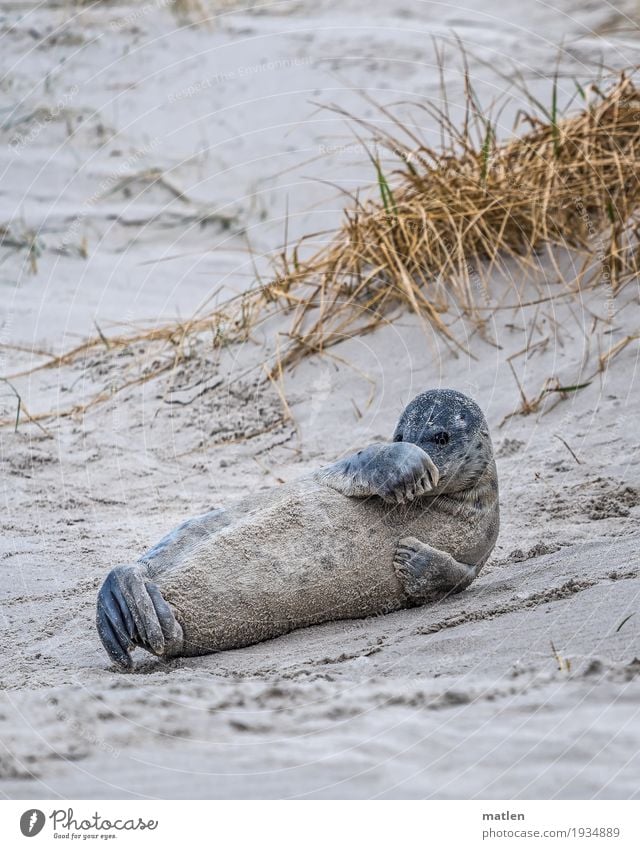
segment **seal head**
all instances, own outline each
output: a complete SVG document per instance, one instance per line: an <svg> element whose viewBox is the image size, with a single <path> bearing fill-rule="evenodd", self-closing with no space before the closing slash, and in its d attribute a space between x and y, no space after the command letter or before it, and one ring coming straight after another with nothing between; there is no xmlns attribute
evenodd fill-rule
<svg viewBox="0 0 640 849"><path fill-rule="evenodd" d="M481 477L492 460L493 454L488 425L480 407L466 395L451 389L434 389L422 393L412 400L401 415L393 436L394 442L415 443L431 457L439 472L438 492L453 492L470 489Z"/></svg>

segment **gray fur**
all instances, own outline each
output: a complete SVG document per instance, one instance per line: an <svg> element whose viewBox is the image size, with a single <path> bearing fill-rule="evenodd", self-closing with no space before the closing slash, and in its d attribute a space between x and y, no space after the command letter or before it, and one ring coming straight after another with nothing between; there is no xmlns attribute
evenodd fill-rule
<svg viewBox="0 0 640 849"><path fill-rule="evenodd" d="M404 411L395 430L393 444L375 444L309 476L245 499L229 511L213 511L182 525L133 565L112 570L98 598L98 630L110 656L126 669L131 667L131 651L138 645L160 656L197 655L256 643L302 627L332 620L365 617L413 606L465 588L478 574L496 543L499 521L497 477L488 427L480 408L466 396L451 390L434 390L420 394Z"/></svg>

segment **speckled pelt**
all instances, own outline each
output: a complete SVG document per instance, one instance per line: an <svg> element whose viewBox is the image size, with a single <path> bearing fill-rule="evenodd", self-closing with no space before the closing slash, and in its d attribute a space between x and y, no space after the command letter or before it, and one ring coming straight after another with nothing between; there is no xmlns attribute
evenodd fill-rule
<svg viewBox="0 0 640 849"><path fill-rule="evenodd" d="M463 590L477 576L496 543L499 525L498 484L488 425L477 403L457 391L442 389L421 393L403 411L390 443L377 443L297 481L243 499L229 510L219 509L184 523L133 564L113 569L98 593L97 629L110 657L123 668L132 669L131 653L136 645L163 657L194 655L241 647L326 621L372 616L437 600L448 593Z"/></svg>

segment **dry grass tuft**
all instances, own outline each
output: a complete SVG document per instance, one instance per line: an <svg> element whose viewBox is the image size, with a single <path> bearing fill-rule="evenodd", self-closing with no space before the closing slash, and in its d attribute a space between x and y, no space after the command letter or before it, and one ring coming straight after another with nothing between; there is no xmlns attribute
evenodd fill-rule
<svg viewBox="0 0 640 849"><path fill-rule="evenodd" d="M170 0L170 7L176 16L181 22L193 25L205 25L213 23L217 16L236 9L245 10L253 7L254 3L247 0Z"/></svg>
<svg viewBox="0 0 640 849"><path fill-rule="evenodd" d="M571 250L582 258L582 267L567 285L576 290L586 282L605 284L614 295L624 281L638 274L639 255L640 187L636 169L640 152L640 92L629 77L623 74L606 93L597 95L597 101L578 114L559 122L552 112L545 119L531 113L523 116L533 129L521 136L499 146L491 122L480 115L469 88L468 116L461 131L455 128L444 113L430 110L448 134L449 141L440 152L424 147L416 138L412 148L387 135L377 139L403 158L406 168L394 173L393 188L383 175L379 159L374 159L382 200L358 204L346 212L344 224L334 240L302 264L295 259L301 248L282 260L282 268L271 290L285 301L295 292L296 312L287 361L294 361L307 351L318 351L341 339L364 312L375 325L389 307L399 302L421 316L446 336L450 335L440 316L449 310L452 300L473 319L482 321L476 307L485 303L489 277L495 266L510 258L527 273L539 268L538 252L545 246L552 263L556 261L554 249ZM304 327L302 318L313 313L313 321Z"/></svg>
<svg viewBox="0 0 640 849"><path fill-rule="evenodd" d="M560 276L558 257L568 249L581 261L577 275L565 283L569 292L585 286L605 285L613 296L625 282L639 273L640 182L636 173L640 156L640 92L627 72L603 89L592 86L589 96L578 86L583 109L562 119L558 118L556 81L550 110L538 104L519 116L518 126L528 125L528 131L500 144L492 120L481 112L471 86L467 81L467 110L461 127L454 126L447 113L421 104L441 127L444 141L439 151L428 147L384 108L384 117L394 122L401 139L374 129L374 150L383 145L399 159L400 167L387 178L378 155L370 153L380 198L361 201L355 196L338 231L320 249L303 259L308 245L318 239L317 233L276 257L274 279L228 302L221 308L186 322L122 335L108 340L112 350L144 341L160 345L176 364L193 338L203 333L212 333L214 348L246 340L257 323L279 311L291 314L291 325L270 373L272 378L310 353L321 352L350 335L374 329L397 307L413 310L454 346L459 345L442 317L454 306L479 327L489 303L489 275L507 261L531 275L540 267L540 252L544 249ZM98 336L60 357L53 357L41 368L63 366L104 345L104 337ZM542 392L563 391L564 387L544 387ZM159 371L167 371L167 359L160 359ZM71 408L63 414L83 411Z"/></svg>
<svg viewBox="0 0 640 849"><path fill-rule="evenodd" d="M18 227L14 226L0 224L0 253L5 247L10 252L16 252L25 251L27 258L28 266L32 274L36 275L38 268L38 259L41 255L42 251L42 246L37 233L24 225ZM0 254L0 265L4 258Z"/></svg>

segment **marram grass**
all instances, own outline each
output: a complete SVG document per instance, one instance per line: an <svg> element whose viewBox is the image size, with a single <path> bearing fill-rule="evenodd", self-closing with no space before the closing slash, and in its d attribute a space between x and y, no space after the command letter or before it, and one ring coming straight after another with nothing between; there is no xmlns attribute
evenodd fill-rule
<svg viewBox="0 0 640 849"><path fill-rule="evenodd" d="M607 286L613 297L626 281L638 275L640 208L640 93L630 73L622 73L606 89L592 87L589 100L581 87L582 109L564 118L558 118L556 82L551 110L536 108L520 115L519 125L527 124L528 131L500 144L490 119L481 113L471 87L467 85L467 115L461 128L453 125L446 113L426 107L443 132L443 146L437 150L427 147L396 119L398 134L409 139L410 145L376 130L375 146L384 145L398 157L399 169L385 175L378 157L372 155L378 191L376 198L354 203L344 211L342 224L323 246L301 259L314 235L276 257L273 278L208 313L183 322L108 337L109 351L144 342L154 344L157 369L146 368L143 377L124 375L118 390L171 370L187 352L190 341L209 333L215 348L247 340L253 327L275 313L289 313L291 322L271 366L271 379L306 355L321 352L352 334L369 332L400 307L418 314L453 345L458 345L443 316L454 307L472 322L483 323L491 301L491 273L506 261L523 271L523 279L539 267L542 250L553 265L568 249L579 258L579 272L564 284L577 294L583 286ZM52 357L41 368L60 367L106 345L103 333L60 356ZM84 404L58 411L57 415L82 414L88 407L114 396L113 387ZM156 357L159 345L165 356Z"/></svg>

